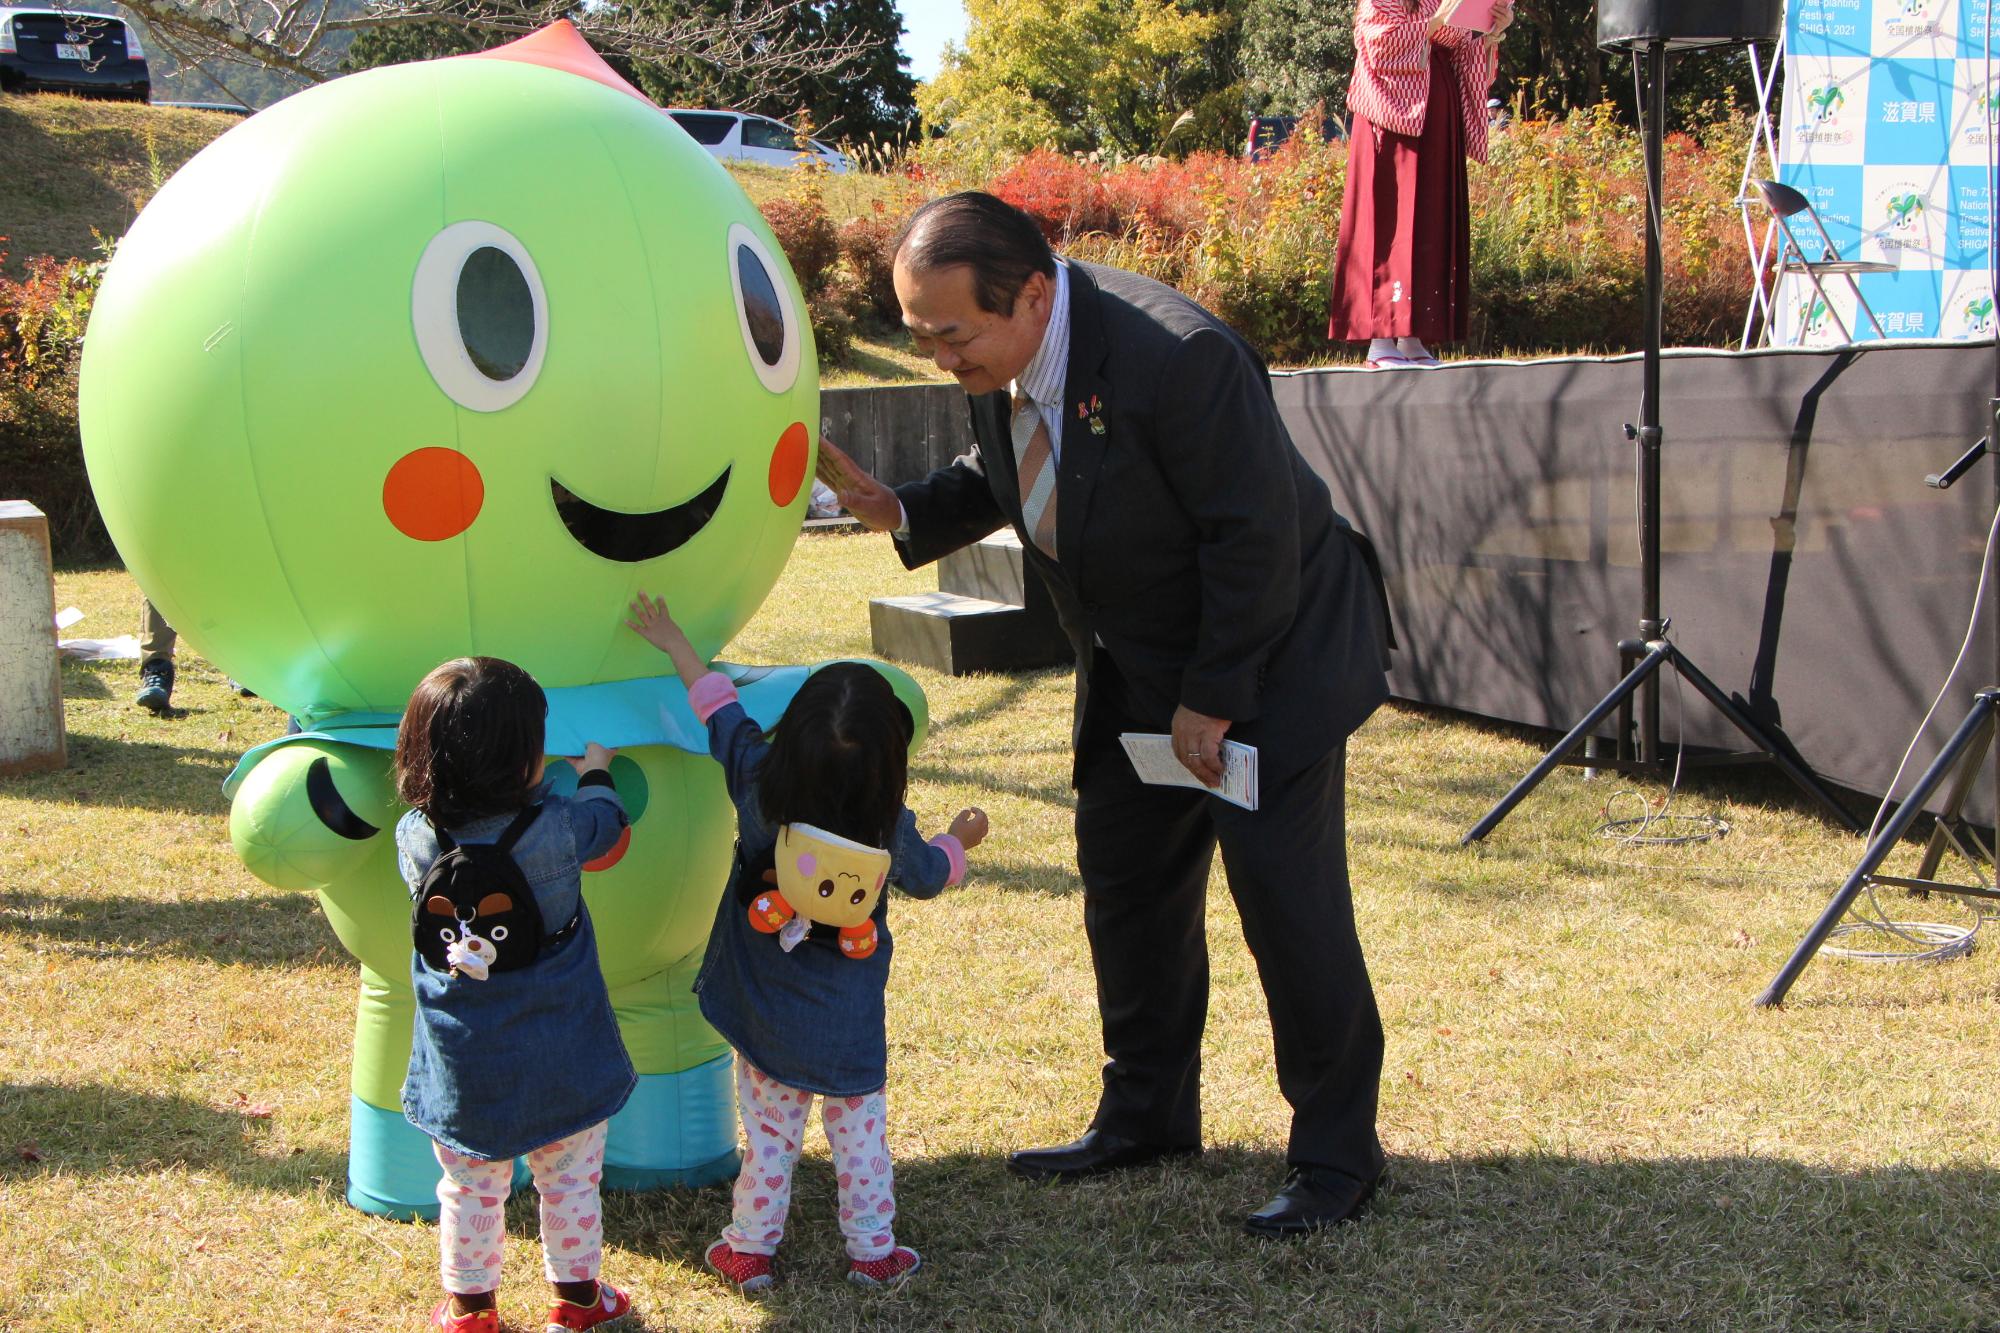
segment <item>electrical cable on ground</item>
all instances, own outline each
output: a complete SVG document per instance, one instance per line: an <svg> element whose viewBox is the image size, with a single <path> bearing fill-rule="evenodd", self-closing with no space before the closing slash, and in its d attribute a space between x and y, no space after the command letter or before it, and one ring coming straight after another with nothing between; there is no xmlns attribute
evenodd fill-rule
<svg viewBox="0 0 2000 1333"><path fill-rule="evenodd" d="M1608 818L1594 830L1596 836L1613 839L1625 846L1662 846L1691 845L1721 839L1731 831L1731 825L1716 815L1677 815L1672 813L1672 805L1682 777L1685 742L1684 683L1675 675L1676 734L1676 760L1667 795L1657 812L1648 809L1640 817L1610 818L1614 802L1629 796L1650 808L1650 802L1638 789L1627 788L1615 793L1606 801L1603 812ZM1662 827L1680 832L1653 832Z"/></svg>
<svg viewBox="0 0 2000 1333"><path fill-rule="evenodd" d="M1850 919L1833 928L1821 950L1827 955L1861 961L1933 962L1963 957L1972 951L1976 934L1993 912L1977 907L1968 907L1974 917L1970 925L1892 919L1877 898L1872 877L1864 890L1871 915L1851 906ZM1987 592L1997 541L2000 537L2000 505L1996 508L1982 557L1981 571L1965 636L1950 671L1903 754L1863 841L1872 842L1882 825L1913 754L1960 673L1973 640ZM1870 949L1835 947L1832 940L1867 932L1885 934L1905 943L1910 949ZM1966 857L1982 887L1992 887L1973 856Z"/></svg>

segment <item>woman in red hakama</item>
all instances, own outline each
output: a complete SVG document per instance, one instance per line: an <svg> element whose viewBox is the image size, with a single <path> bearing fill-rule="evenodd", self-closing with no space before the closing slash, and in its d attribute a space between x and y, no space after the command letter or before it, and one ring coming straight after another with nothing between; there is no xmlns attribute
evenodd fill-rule
<svg viewBox="0 0 2000 1333"><path fill-rule="evenodd" d="M1486 98L1496 70L1498 36L1512 20L1512 0L1494 3L1489 34L1453 27L1448 21L1460 0L1361 0L1356 15L1357 62L1348 96L1351 127L1344 203L1334 261L1329 337L1336 341L1369 341L1368 365L1381 367L1437 364L1426 344L1464 340L1470 304L1470 237L1466 158L1487 161Z"/></svg>

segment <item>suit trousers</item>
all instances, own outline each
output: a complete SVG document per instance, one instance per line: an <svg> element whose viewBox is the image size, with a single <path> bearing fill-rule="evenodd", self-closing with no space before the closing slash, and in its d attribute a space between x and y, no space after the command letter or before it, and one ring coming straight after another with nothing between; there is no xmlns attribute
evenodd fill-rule
<svg viewBox="0 0 2000 1333"><path fill-rule="evenodd" d="M1094 673L1078 765L1077 846L1085 896L1085 922L1097 979L1107 1065L1094 1128L1139 1142L1175 1147L1201 1143L1199 1076L1209 983L1205 920L1206 892L1214 849L1220 844L1226 876L1267 998L1280 1089L1293 1111L1287 1162L1328 1167L1371 1181L1384 1167L1375 1123L1384 1044L1382 1026L1355 926L1347 871L1344 817L1344 743L1298 773L1261 781L1260 809L1252 812L1192 789L1141 783L1116 740L1120 730L1161 731L1127 715L1114 668Z"/></svg>

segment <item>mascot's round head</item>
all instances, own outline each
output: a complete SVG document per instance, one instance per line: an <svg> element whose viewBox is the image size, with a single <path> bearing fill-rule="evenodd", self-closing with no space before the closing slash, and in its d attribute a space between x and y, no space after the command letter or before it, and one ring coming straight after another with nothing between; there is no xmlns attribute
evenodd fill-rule
<svg viewBox="0 0 2000 1333"><path fill-rule="evenodd" d="M86 460L99 507L127 565L166 618L221 669L294 714L398 709L427 669L448 658L479 653L517 661L550 687L658 674L659 657L620 623L638 588L663 593L696 645L711 653L742 627L773 584L799 528L817 425L817 368L799 289L769 228L720 165L600 60L566 22L495 51L344 77L275 105L215 141L164 186L120 245L96 304L83 359L81 409Z"/></svg>

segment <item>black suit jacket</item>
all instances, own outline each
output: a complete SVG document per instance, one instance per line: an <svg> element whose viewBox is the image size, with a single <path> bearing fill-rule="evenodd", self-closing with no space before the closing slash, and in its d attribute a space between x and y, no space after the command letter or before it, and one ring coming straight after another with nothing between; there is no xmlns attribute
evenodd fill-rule
<svg viewBox="0 0 2000 1333"><path fill-rule="evenodd" d="M1083 736L1092 670L1100 642L1124 675L1131 711L1165 731L1177 704L1231 721L1228 737L1258 746L1266 781L1300 769L1345 739L1386 696L1387 621L1371 551L1331 506L1328 490L1291 443L1273 402L1267 368L1246 342L1194 302L1163 284L1119 270L1072 262L1069 267L1071 329L1058 471L1057 560L1049 560L1024 534L1005 392L969 398L977 450L918 482L896 487L910 525L898 553L913 569L1011 524L1022 532L1026 558L1045 580L1078 657L1077 738Z"/></svg>

